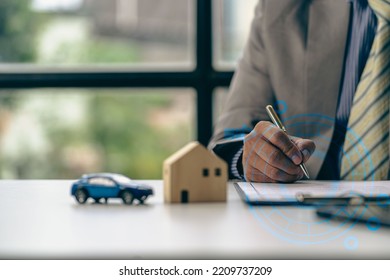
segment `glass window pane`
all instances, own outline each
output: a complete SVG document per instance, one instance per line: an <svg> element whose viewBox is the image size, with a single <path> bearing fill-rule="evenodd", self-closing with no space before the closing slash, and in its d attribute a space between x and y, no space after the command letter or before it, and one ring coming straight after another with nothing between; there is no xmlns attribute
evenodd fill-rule
<svg viewBox="0 0 390 280"><path fill-rule="evenodd" d="M110 172L121 173L135 179L161 179L162 165L163 160L195 138L194 110L195 106L195 93L190 89L57 89L33 89L35 90L0 91L0 177L8 179L23 179L78 178L84 173L99 172Z"/></svg>
<svg viewBox="0 0 390 280"><path fill-rule="evenodd" d="M222 113L227 97L228 92L228 88L224 88L220 87L222 88L217 88L213 93L213 124L215 125L218 120L218 119Z"/></svg>
<svg viewBox="0 0 390 280"><path fill-rule="evenodd" d="M214 20L214 68L221 70L232 70L235 66L242 52L248 36L251 22L253 18L255 5L257 4L258 0L213 0Z"/></svg>
<svg viewBox="0 0 390 280"><path fill-rule="evenodd" d="M33 66L64 67L83 67L91 66L98 67L109 66L118 68L143 67L159 68L163 67L192 68L194 59L194 0L59 0L1 0L0 9L0 67L6 70L10 67L21 64L25 68L29 63Z"/></svg>

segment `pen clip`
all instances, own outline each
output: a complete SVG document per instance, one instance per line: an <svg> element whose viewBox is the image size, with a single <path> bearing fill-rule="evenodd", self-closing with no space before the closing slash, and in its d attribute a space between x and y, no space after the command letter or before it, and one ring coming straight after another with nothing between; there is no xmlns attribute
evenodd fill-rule
<svg viewBox="0 0 390 280"><path fill-rule="evenodd" d="M297 193L296 196L296 200L301 203L303 204L318 205L364 205L366 201L364 197L362 196L351 196L347 197L337 196L331 197L333 196L322 196L324 197L316 196L312 196L309 194Z"/></svg>
<svg viewBox="0 0 390 280"><path fill-rule="evenodd" d="M297 202L304 204L319 205L340 205L359 206L364 205L369 203L390 202L390 197L386 196L376 195L378 196L366 196L358 194L350 194L347 196L340 195L338 196L312 196L309 194L302 193L298 193L295 195Z"/></svg>

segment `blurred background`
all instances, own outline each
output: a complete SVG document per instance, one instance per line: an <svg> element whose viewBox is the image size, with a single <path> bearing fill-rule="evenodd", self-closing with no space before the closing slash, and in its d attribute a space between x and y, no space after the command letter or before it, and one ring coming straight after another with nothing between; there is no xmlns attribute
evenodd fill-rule
<svg viewBox="0 0 390 280"><path fill-rule="evenodd" d="M0 178L5 179L74 179L85 173L103 171L121 173L135 179L160 179L162 161L190 141L198 139L199 116L200 112L197 91L194 87L160 87L153 85L140 88L130 86L94 87L67 86L23 87L10 87L2 83L3 77L19 77L18 74L42 73L41 77L51 73L66 73L70 80L73 73L106 73L157 72L192 72L203 58L197 57L196 46L202 35L197 32L197 21L202 20L195 0L1 0L0 5ZM232 72L240 56L248 34L250 23L257 0L212 0L212 5L212 71ZM212 94L212 123L217 118L227 91L226 87L214 87Z"/></svg>

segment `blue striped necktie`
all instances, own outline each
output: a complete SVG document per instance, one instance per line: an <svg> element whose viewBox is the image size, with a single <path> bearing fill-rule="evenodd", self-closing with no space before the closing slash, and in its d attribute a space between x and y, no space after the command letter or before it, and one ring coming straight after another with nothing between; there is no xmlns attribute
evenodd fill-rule
<svg viewBox="0 0 390 280"><path fill-rule="evenodd" d="M378 18L378 25L371 51L359 83L354 97L343 149L340 178L346 180L383 180L387 179L389 168L389 104L390 82L390 0L368 0L370 6Z"/></svg>

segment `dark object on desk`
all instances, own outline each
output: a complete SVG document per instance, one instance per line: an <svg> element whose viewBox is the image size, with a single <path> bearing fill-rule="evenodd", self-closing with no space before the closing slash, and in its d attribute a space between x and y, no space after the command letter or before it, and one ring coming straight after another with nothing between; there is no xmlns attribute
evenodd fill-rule
<svg viewBox="0 0 390 280"><path fill-rule="evenodd" d="M103 198L107 204L108 198L121 198L125 204L132 204L135 198L142 204L150 195L153 195L153 189L149 186L143 184L137 183L123 175L111 173L97 173L95 174L87 174L73 184L71 190L71 195L75 197L78 203L83 204L90 198L94 199L97 203Z"/></svg>
<svg viewBox="0 0 390 280"><path fill-rule="evenodd" d="M366 223L368 228L373 230L377 229L381 226L390 226L390 205L383 205L375 203L373 204L369 204L357 206L327 206L319 208L316 211L317 215L321 217L345 221Z"/></svg>

